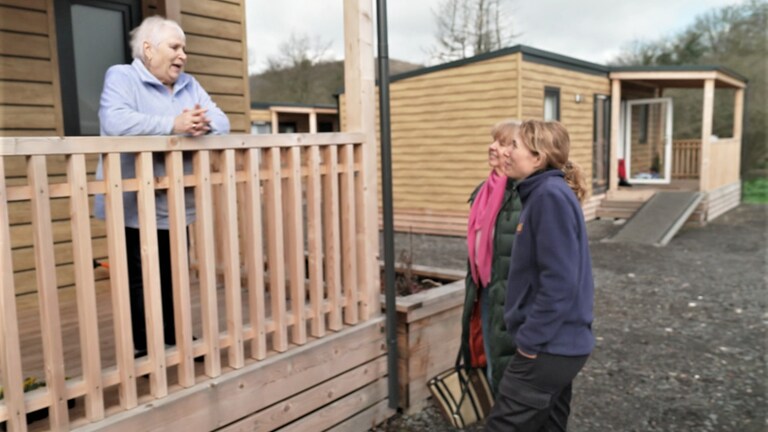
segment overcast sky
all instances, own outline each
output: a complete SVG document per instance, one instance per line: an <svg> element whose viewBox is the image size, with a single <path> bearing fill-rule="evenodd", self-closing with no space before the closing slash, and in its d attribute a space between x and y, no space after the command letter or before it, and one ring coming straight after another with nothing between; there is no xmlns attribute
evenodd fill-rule
<svg viewBox="0 0 768 432"><path fill-rule="evenodd" d="M606 0L506 0L514 32L521 35L513 42L593 62L604 63L613 58L634 40L653 40L679 32L691 24L697 15L722 6L741 3L745 0L632 0L628 1ZM293 33L328 42L332 46L327 56L337 59L343 58L343 0L247 0L246 4L250 72L263 71L267 57L276 55L278 45ZM435 43L435 24L432 12L442 0L388 0L389 34L389 58L430 65L427 49ZM377 0L372 0L374 10Z"/></svg>

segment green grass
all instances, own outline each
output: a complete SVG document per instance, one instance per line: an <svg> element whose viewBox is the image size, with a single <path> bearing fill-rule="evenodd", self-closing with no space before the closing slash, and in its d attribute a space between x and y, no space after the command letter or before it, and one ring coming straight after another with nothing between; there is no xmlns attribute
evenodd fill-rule
<svg viewBox="0 0 768 432"><path fill-rule="evenodd" d="M768 204L768 178L758 178L752 180L744 181L742 190L743 196L743 202L747 203Z"/></svg>

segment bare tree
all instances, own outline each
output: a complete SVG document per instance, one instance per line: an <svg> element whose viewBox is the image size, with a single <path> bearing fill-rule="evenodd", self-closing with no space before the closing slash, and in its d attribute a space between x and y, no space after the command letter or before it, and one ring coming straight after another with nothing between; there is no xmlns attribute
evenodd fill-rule
<svg viewBox="0 0 768 432"><path fill-rule="evenodd" d="M291 33L289 38L279 44L277 54L267 58L267 70L277 70L305 66L311 66L327 60L327 56L331 46L331 42L322 40L320 37L311 38L305 34Z"/></svg>
<svg viewBox="0 0 768 432"><path fill-rule="evenodd" d="M436 61L443 62L465 58L496 50L508 46L518 35L513 32L512 26L507 10L507 0L442 0L437 9L432 11L437 24L436 43L429 51L431 58Z"/></svg>

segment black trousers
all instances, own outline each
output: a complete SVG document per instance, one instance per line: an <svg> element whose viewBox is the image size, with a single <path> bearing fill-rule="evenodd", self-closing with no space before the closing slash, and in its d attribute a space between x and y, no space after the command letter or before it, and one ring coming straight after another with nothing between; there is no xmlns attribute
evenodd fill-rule
<svg viewBox="0 0 768 432"><path fill-rule="evenodd" d="M138 351L147 351L147 338L143 288L140 233L140 229L125 227L129 283L134 349ZM171 266L170 236L169 230L159 229L157 233L158 250L161 288L161 300L162 304L164 337L165 344L175 345L176 341L173 302L173 286Z"/></svg>
<svg viewBox="0 0 768 432"><path fill-rule="evenodd" d="M516 353L505 370L500 383L494 406L486 422L486 431L523 432L543 432L566 431L572 391L572 381L585 364L588 356L568 357L540 353L536 359L529 359Z"/></svg>

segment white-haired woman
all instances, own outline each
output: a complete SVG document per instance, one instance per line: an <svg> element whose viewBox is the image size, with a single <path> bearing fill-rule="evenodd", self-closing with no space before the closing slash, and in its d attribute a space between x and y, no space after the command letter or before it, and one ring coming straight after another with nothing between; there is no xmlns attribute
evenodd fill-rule
<svg viewBox="0 0 768 432"><path fill-rule="evenodd" d="M176 22L156 16L145 19L131 34L131 47L134 60L130 65L117 65L110 67L106 73L99 111L101 136L169 135L176 134L195 137L210 133L224 134L229 132L229 120L198 82L191 76L183 72L187 59L184 31ZM138 214L136 193L124 193L125 227L135 356L144 356L147 348ZM164 336L165 344L174 345L176 340L174 322L167 196L165 192L156 192L156 213L162 297ZM135 155L123 154L121 158L122 178L135 178ZM195 218L193 190L187 190L185 196L187 224ZM165 165L161 154L154 157L154 176L165 176ZM95 216L104 219L105 215L103 196L96 196ZM189 174L192 170L191 159L184 157L184 170ZM97 172L97 178L102 178L101 160Z"/></svg>

